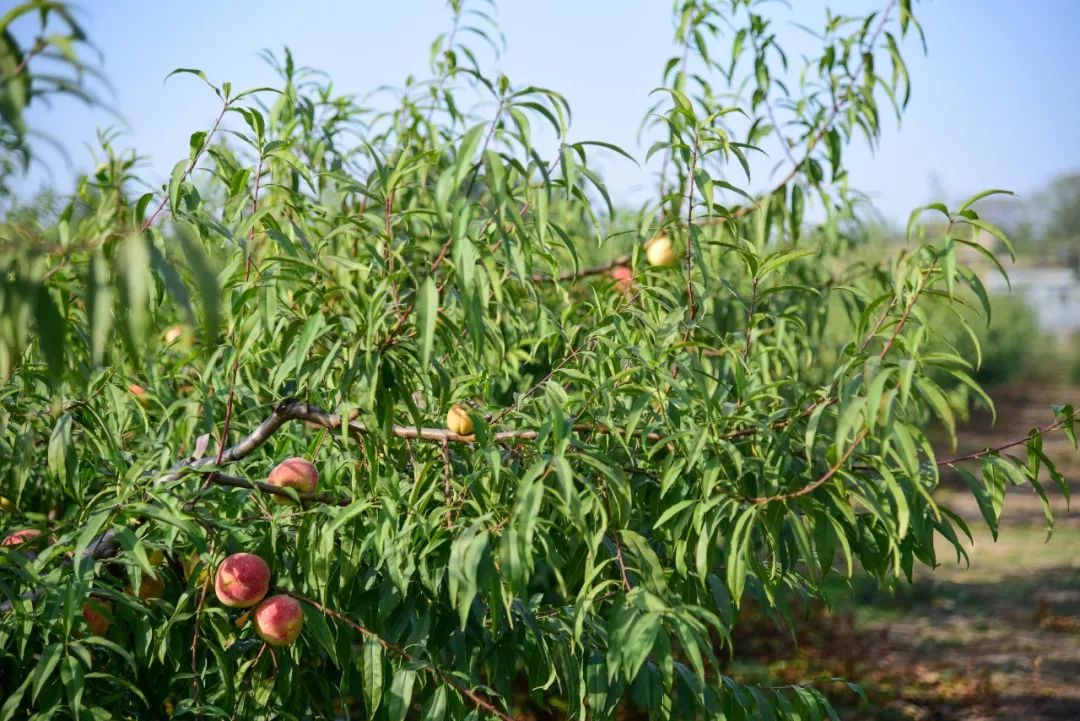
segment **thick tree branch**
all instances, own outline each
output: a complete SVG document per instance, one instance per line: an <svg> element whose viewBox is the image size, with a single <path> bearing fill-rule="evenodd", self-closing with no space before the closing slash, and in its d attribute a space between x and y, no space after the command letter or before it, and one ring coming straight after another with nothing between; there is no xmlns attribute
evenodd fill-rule
<svg viewBox="0 0 1080 721"><path fill-rule="evenodd" d="M303 421L328 430L339 430L346 424L350 434L357 436L380 432L359 421L344 419L317 406L294 399L287 399L278 405L267 419L246 437L221 454L221 463L226 464L241 460L265 442L284 424L291 421ZM463 435L444 428L407 426L396 424L389 429L392 435L399 438L444 443L477 443L476 434ZM535 441L540 435L539 431L527 429L498 431L490 435L495 443L509 443ZM198 469L215 462L213 458L208 457L195 461L182 461L173 472L162 478L162 482L178 479L185 469ZM579 423L571 427L575 433L617 433L621 430L603 424ZM635 431L633 435L653 441L661 440L665 437L661 433Z"/></svg>

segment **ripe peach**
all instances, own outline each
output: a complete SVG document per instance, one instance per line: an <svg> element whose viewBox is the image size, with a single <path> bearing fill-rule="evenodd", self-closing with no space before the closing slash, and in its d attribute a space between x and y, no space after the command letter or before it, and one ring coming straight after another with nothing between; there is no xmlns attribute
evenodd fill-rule
<svg viewBox="0 0 1080 721"><path fill-rule="evenodd" d="M459 435L469 435L473 433L474 425L464 406L459 404L453 406L447 414L446 423L448 430Z"/></svg>
<svg viewBox="0 0 1080 721"><path fill-rule="evenodd" d="M317 468L305 458L294 457L286 460L277 465L270 473L267 482L271 485L278 487L290 487L295 489L298 493L315 492L319 476ZM278 495L273 496L274 503L287 504L291 503L290 499Z"/></svg>
<svg viewBox="0 0 1080 721"><path fill-rule="evenodd" d="M140 404L145 406L149 400L148 394L145 388L137 384L130 384L128 388L129 392L133 395Z"/></svg>
<svg viewBox="0 0 1080 721"><path fill-rule="evenodd" d="M294 642L299 635L302 628L304 619L302 608L297 600L287 595L275 595L262 602L256 610L254 616L256 632L267 643L274 646L285 646Z"/></svg>
<svg viewBox="0 0 1080 721"><path fill-rule="evenodd" d="M98 636L105 636L106 633L111 623L112 609L112 605L109 601L101 599L92 599L83 605L82 610L82 614L92 634Z"/></svg>
<svg viewBox="0 0 1080 721"><path fill-rule="evenodd" d="M614 282L615 289L625 293L631 289L633 284L633 274L631 269L624 265L619 265L611 269L610 276Z"/></svg>
<svg viewBox="0 0 1080 721"><path fill-rule="evenodd" d="M7 536L0 542L0 546L6 547L9 546L20 546L29 542L36 538L42 536L41 531L31 528L27 528L15 532Z"/></svg>
<svg viewBox="0 0 1080 721"><path fill-rule="evenodd" d="M225 558L218 568L215 580L215 592L220 602L227 606L237 608L246 608L254 605L264 598L269 588L270 570L265 561L256 555L248 553L236 553Z"/></svg>
<svg viewBox="0 0 1080 721"><path fill-rule="evenodd" d="M166 344L171 344L178 340L182 334L182 326L176 325L169 328L164 335L164 340Z"/></svg>
<svg viewBox="0 0 1080 721"><path fill-rule="evenodd" d="M646 256L649 263L655 266L664 266L669 265L675 262L676 256L670 239L666 234L662 233L653 238L646 246Z"/></svg>

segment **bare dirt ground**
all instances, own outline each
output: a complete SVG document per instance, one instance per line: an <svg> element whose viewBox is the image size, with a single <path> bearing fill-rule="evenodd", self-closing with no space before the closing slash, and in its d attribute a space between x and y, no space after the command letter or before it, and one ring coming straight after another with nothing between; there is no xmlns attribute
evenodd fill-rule
<svg viewBox="0 0 1080 721"><path fill-rule="evenodd" d="M1046 438L1045 449L1074 488L1074 504L1070 513L1060 492L1047 485L1055 516L1054 534L1047 544L1043 508L1031 488L1012 488L1006 497L999 537L994 543L974 500L959 487L941 491L939 499L968 520L974 534L969 566L947 561L936 570L923 569L911 586L904 585L893 594L855 584L856 605L812 614L795 636L759 644L756 670L751 666L743 671L789 682L814 683L830 690L841 708L841 718L880 721L916 720L921 721L1080 721L1080 455L1062 433ZM1079 388L1011 388L996 392L998 424L991 429L989 415L977 414L963 428L960 452L1003 444L1053 420L1050 403L1080 403ZM843 685L821 680L838 676L862 684L870 703L862 702ZM939 558L950 559L948 544L942 545Z"/></svg>

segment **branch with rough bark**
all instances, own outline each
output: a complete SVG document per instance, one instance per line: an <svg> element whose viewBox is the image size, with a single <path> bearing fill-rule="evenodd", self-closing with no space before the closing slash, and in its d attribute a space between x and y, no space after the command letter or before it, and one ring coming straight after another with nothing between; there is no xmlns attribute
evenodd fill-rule
<svg viewBox="0 0 1080 721"><path fill-rule="evenodd" d="M340 429L347 422L350 433L358 435L374 432L358 420L348 420L308 403L294 399L287 399L278 405L269 416L244 438L220 453L221 463L226 464L242 460L270 439L275 432L290 421L303 421L328 430ZM834 477L868 435L864 429L835 465L814 482L793 492L745 499L749 503L760 504L789 500L809 494ZM461 435L441 428L421 428L396 425L391 430L397 437L446 443L476 443L476 435ZM246 489L292 499L292 494L277 486L225 474L214 470L205 472L207 484ZM116 531L110 529L91 541L83 555L84 559L95 561L111 558L119 554L121 548L115 539ZM178 480L188 473L195 473L216 462L216 458L207 457L201 459L185 458L168 473L158 479L158 483ZM1021 439L973 453L937 461L935 465L942 466L980 459L1028 442L1030 435ZM297 497L303 503L317 502L345 507L351 503L353 499L326 494L298 493ZM525 442L537 439L539 432L531 430L500 431L491 436L497 442ZM1044 435L1080 418L1080 409L1040 428L1034 429L1034 435ZM573 427L576 432L612 433L620 430L601 425L578 424ZM41 586L21 594L20 599L34 602L44 595L46 588ZM746 428L723 435L725 439L749 436L758 432L761 428ZM798 417L805 417L821 404L832 405L837 399L822 399L809 406ZM11 611L16 603L13 599L0 603L0 613ZM790 419L768 425L772 429L781 429L791 424ZM639 437L660 441L660 433L638 433ZM64 564L70 564L73 559L65 559Z"/></svg>

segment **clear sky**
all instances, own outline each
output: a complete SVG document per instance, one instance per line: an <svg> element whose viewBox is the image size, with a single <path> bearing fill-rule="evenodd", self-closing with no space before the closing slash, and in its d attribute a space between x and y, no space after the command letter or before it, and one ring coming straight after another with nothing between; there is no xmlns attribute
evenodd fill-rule
<svg viewBox="0 0 1080 721"><path fill-rule="evenodd" d="M990 187L1006 187L1027 195L1058 173L1080 168L1080 0L921 0L915 10L926 31L929 53L924 56L916 40L906 48L915 91L901 126L888 115L884 140L875 154L860 145L850 153L852 184L870 194L889 219L901 222L914 206L939 198L951 199ZM100 0L84 3L82 16L89 35L104 54L104 71L113 86L112 104L122 117L123 143L149 159L141 174L152 183L162 182L175 162L186 155L190 133L209 126L218 110L218 100L192 76L162 80L175 67L201 67L214 82L229 81L238 88L274 83L273 74L256 53L289 45L298 63L327 71L340 91L362 94L381 85L399 85L409 73L426 76L430 41L449 26L449 12L442 0L312 0L308 2L195 0L155 3L138 0ZM672 54L671 0L501 0L497 15L509 49L497 64L515 83L545 85L566 94L574 112L572 140L606 140L643 155L635 134L665 59ZM63 101L31 115L32 124L66 143L78 167L90 167L96 128L118 123L108 114ZM790 0L793 11L775 3L777 17L820 28L825 0ZM633 165L611 161L606 165L612 189L627 198L645 179ZM884 5L883 0L834 0L828 4L840 12L865 12ZM56 156L43 152L57 182L67 180L73 172ZM37 186L44 176L39 169L22 187Z"/></svg>

